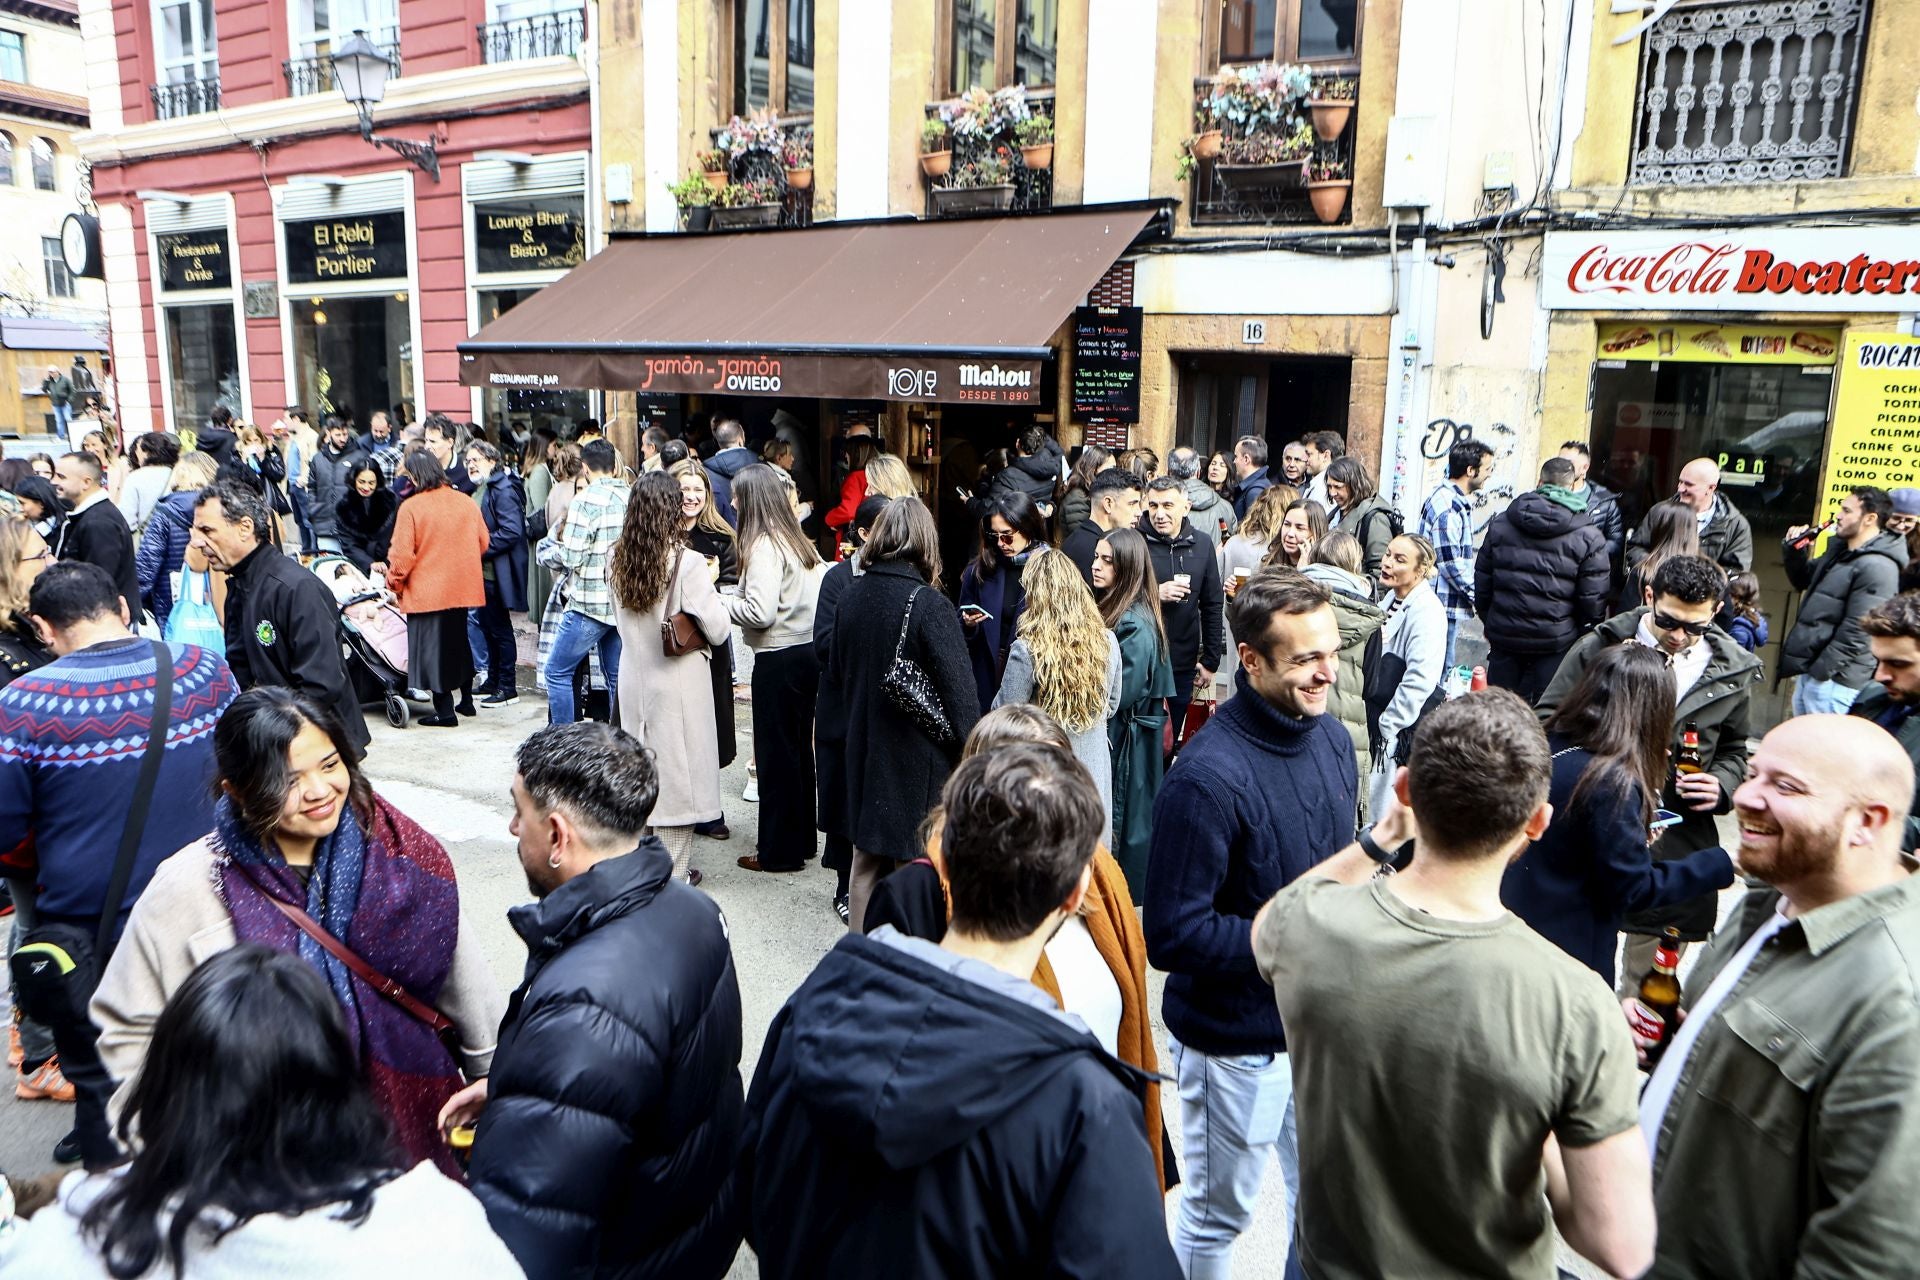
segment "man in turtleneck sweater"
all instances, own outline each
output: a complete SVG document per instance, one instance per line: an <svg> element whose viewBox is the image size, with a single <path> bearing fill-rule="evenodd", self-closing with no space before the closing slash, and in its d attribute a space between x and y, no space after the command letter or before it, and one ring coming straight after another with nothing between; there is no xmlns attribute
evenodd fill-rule
<svg viewBox="0 0 1920 1280"><path fill-rule="evenodd" d="M1290 572L1262 568L1236 593L1229 619L1242 668L1236 675L1238 693L1184 749L1165 778L1156 806L1146 887L1144 931L1152 964L1168 973L1163 1008L1183 1107L1183 1199L1174 1233L1174 1248L1187 1277L1226 1276L1234 1241L1250 1221L1264 1169L1275 1150L1280 1156L1289 1215L1297 1192L1297 1156L1292 1123L1292 1076L1273 990L1262 982L1254 961L1250 926L1256 911L1281 888L1354 841L1359 784L1353 743L1337 717L1326 714L1339 667L1340 633L1327 589Z"/></svg>

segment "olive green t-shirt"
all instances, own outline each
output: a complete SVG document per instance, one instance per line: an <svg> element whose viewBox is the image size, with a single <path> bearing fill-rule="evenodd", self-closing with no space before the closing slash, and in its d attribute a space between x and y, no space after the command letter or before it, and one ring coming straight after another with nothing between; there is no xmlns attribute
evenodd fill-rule
<svg viewBox="0 0 1920 1280"><path fill-rule="evenodd" d="M1541 1151L1549 1133L1567 1147L1591 1145L1637 1125L1635 1055L1618 1004L1605 982L1509 913L1494 922L1452 922L1407 906L1379 879L1357 887L1309 876L1275 896L1253 944L1259 971L1275 989L1291 1058L1299 1147L1298 1249L1311 1280L1385 1276L1554 1278L1554 1248Z"/></svg>

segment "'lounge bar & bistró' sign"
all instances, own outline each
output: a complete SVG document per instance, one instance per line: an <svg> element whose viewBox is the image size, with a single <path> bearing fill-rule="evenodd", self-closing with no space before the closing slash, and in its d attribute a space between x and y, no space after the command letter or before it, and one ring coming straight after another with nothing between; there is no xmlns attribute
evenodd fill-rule
<svg viewBox="0 0 1920 1280"><path fill-rule="evenodd" d="M399 211L285 222L283 226L288 283L301 284L338 284L384 279L404 279L407 275L406 217Z"/></svg>
<svg viewBox="0 0 1920 1280"><path fill-rule="evenodd" d="M1543 256L1542 291L1547 307L1560 310L1901 312L1920 308L1920 237L1911 225L1819 228L1752 227L1714 230L1596 231L1547 232Z"/></svg>
<svg viewBox="0 0 1920 1280"><path fill-rule="evenodd" d="M475 204L472 208L475 270L483 274L562 269L579 265L585 258L584 198L580 196L523 199L505 202Z"/></svg>
<svg viewBox="0 0 1920 1280"><path fill-rule="evenodd" d="M156 235L155 242L160 268L160 287L163 292L173 292L230 288L232 280L228 233L224 229Z"/></svg>
<svg viewBox="0 0 1920 1280"><path fill-rule="evenodd" d="M1041 403L1042 377L1040 361L1020 359L771 353L585 351L499 352L467 350L462 353L461 383L496 390L582 388L634 390L644 392L886 400L912 402L1030 405Z"/></svg>

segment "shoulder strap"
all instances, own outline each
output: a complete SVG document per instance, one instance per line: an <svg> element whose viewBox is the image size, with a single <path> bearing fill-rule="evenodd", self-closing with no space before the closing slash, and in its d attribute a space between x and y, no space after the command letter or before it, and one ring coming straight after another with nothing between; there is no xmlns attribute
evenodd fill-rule
<svg viewBox="0 0 1920 1280"><path fill-rule="evenodd" d="M172 707L172 654L165 643L153 640L152 648L156 663L153 715L131 804L123 828L96 935L95 952L104 968L119 915L119 908L132 877L135 858L163 760Z"/></svg>
<svg viewBox="0 0 1920 1280"><path fill-rule="evenodd" d="M666 588L668 599L663 603L664 615L670 619L677 611L671 608L671 596L677 584L678 574L686 548L683 542L678 546L669 571L668 580Z"/></svg>
<svg viewBox="0 0 1920 1280"><path fill-rule="evenodd" d="M923 587L917 586L910 593L896 647L895 661L898 662L904 653L904 645L910 626L911 616L915 600Z"/></svg>
<svg viewBox="0 0 1920 1280"><path fill-rule="evenodd" d="M376 970L315 921L302 909L262 889L262 896L304 932L374 990L437 1034L451 1030L453 1025L450 1019L436 1009L415 997L397 982Z"/></svg>

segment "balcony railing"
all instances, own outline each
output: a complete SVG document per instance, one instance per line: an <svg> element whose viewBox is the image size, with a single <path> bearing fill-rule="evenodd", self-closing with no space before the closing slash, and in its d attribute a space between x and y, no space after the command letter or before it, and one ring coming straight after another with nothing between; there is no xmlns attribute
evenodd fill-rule
<svg viewBox="0 0 1920 1280"><path fill-rule="evenodd" d="M1325 218L1317 215L1307 183L1308 170L1303 164L1257 165L1235 164L1231 153L1234 141L1247 139L1247 131L1228 125L1223 128L1224 154L1194 159L1190 181L1190 219L1195 224L1291 225L1351 223L1353 211L1350 197L1337 217ZM1345 108L1346 121L1330 142L1316 137L1308 163L1317 166L1337 166L1351 184L1358 102L1357 69L1335 68L1327 74L1349 83L1352 96L1335 104ZM1195 114L1208 102L1213 82L1203 78L1195 80ZM1302 107L1301 117L1311 118L1311 109Z"/></svg>
<svg viewBox="0 0 1920 1280"><path fill-rule="evenodd" d="M1630 182L1636 185L1694 186L1783 182L1837 178L1845 171L1861 67L1868 0L1717 1L1677 5L1653 24L1644 37Z"/></svg>
<svg viewBox="0 0 1920 1280"><path fill-rule="evenodd" d="M217 75L209 78L154 85L149 88L157 120L166 120L218 110L220 106L220 82Z"/></svg>
<svg viewBox="0 0 1920 1280"><path fill-rule="evenodd" d="M768 182L776 187L780 195L776 225L784 227L807 227L813 223L813 186L797 188L791 185L783 158L769 149L752 149L734 158L728 164L729 182L742 186L755 182ZM778 123L787 137L796 141L804 139L810 156L813 131L813 117L809 115L779 117ZM708 136L716 137L721 130L713 129Z"/></svg>
<svg viewBox="0 0 1920 1280"><path fill-rule="evenodd" d="M332 92L335 87L332 56L329 52L289 59L283 62L290 97ZM391 76L397 77L401 74L399 48L397 44L376 46L386 57Z"/></svg>
<svg viewBox="0 0 1920 1280"><path fill-rule="evenodd" d="M1021 148L1009 131L989 138L952 138L951 172L958 172L963 166L997 156L1009 165L1008 181L1013 187L1009 208L1014 211L1052 208L1053 174L1051 166L1028 168ZM1028 90L1026 103L1029 114L1051 118L1055 115L1055 98L1052 90ZM928 193L928 217L939 216L934 190L947 180L940 178L930 182ZM927 118L936 118L942 104L934 103L926 107Z"/></svg>
<svg viewBox="0 0 1920 1280"><path fill-rule="evenodd" d="M577 54L584 39L585 16L583 11L539 15L478 24L477 29L482 61L489 64Z"/></svg>

